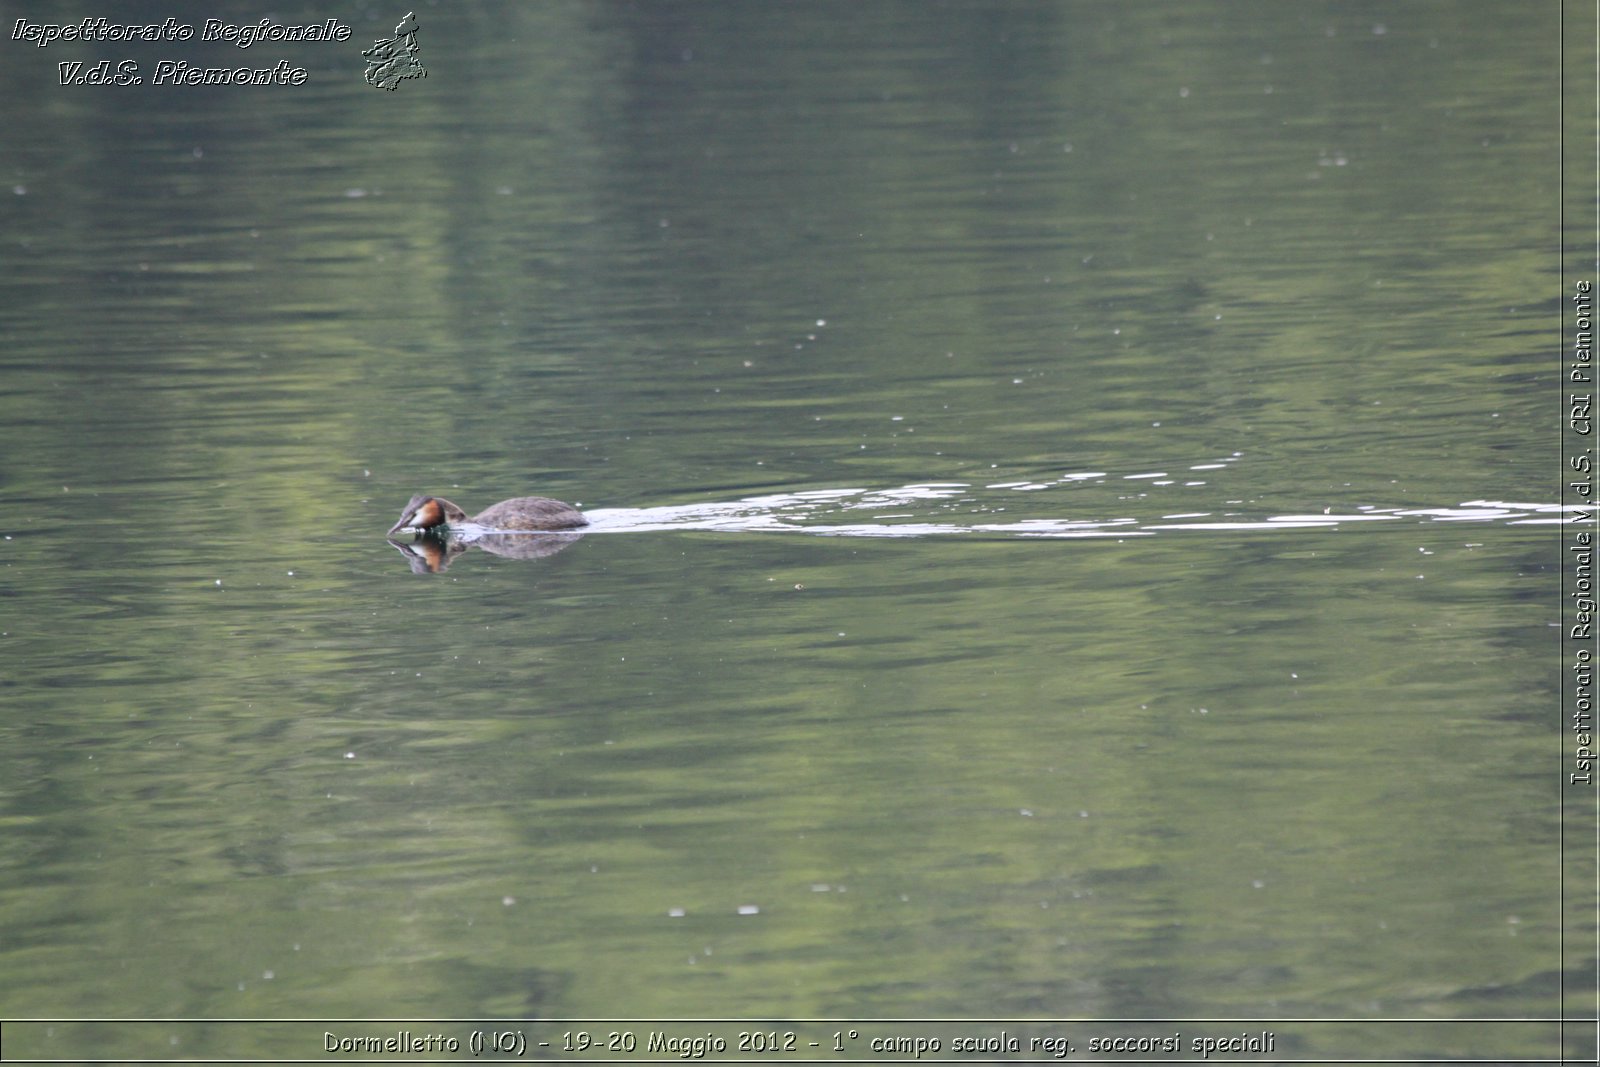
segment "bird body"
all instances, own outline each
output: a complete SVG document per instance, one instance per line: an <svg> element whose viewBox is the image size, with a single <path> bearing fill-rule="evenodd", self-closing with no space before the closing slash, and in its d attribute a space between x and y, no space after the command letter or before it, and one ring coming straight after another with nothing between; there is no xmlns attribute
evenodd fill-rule
<svg viewBox="0 0 1600 1067"><path fill-rule="evenodd" d="M420 494L410 500L389 533L411 530L436 537L452 527L470 523L487 531L544 531L569 530L587 525L587 519L575 508L559 501L542 497L521 497L505 500L493 505L469 519L464 510L446 499Z"/></svg>

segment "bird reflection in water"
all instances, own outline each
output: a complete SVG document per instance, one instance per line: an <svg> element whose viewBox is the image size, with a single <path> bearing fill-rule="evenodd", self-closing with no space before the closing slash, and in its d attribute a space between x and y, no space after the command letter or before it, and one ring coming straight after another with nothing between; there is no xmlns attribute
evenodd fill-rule
<svg viewBox="0 0 1600 1067"><path fill-rule="evenodd" d="M531 559L547 557L563 550L583 537L580 532L560 533L512 533L486 534L469 540L419 533L412 542L404 542L389 537L388 542L404 555L413 573L443 573L458 556L474 547L490 553L512 559Z"/></svg>

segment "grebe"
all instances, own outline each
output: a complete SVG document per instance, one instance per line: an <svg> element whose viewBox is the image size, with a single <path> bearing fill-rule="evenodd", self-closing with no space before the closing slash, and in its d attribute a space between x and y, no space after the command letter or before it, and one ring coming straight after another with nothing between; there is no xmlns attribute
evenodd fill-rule
<svg viewBox="0 0 1600 1067"><path fill-rule="evenodd" d="M391 534L403 530L415 530L425 535L439 536L450 526L469 522L490 531L537 531L568 530L587 525L587 521L579 511L568 504L544 497L522 497L509 499L495 504L469 519L464 510L447 500L432 496L419 494L410 499L397 522L387 533Z"/></svg>

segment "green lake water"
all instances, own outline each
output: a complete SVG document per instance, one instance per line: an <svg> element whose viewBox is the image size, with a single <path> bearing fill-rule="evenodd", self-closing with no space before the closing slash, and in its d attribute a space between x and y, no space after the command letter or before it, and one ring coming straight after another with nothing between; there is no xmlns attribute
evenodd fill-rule
<svg viewBox="0 0 1600 1067"><path fill-rule="evenodd" d="M1467 1023L1591 1010L1561 991L1595 969L1583 908L1563 913L1559 409L1562 7L1554 3L445 3L416 11L426 76L385 93L363 83L361 51L405 13L376 4L224 9L237 22L344 20L349 43L0 43L0 501L0 1018L1258 1020L1211 1031L1276 1029L1284 1056L1559 1056L1557 1027ZM422 574L383 535L413 492L441 493L470 510L533 492L597 509L595 531L540 559L469 550ZM10 1029L9 1056L306 1055L295 1042L181 1024ZM284 87L59 86L58 61L301 65L308 82ZM113 13L0 4L0 26ZM216 6L174 2L158 14L200 25Z"/></svg>

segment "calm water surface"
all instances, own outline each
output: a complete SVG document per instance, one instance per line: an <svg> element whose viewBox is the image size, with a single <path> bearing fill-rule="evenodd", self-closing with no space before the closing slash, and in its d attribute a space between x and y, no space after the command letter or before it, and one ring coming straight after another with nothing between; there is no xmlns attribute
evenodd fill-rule
<svg viewBox="0 0 1600 1067"><path fill-rule="evenodd" d="M1548 1018L1560 1010L1555 383L1558 7L1469 3L897 4L446 5L418 11L427 77L385 94L362 84L359 49L404 13L362 4L275 11L284 22L344 18L353 44L257 45L243 61L307 65L302 88L61 88L61 59L242 61L220 45L1 45L0 90L23 105L0 137L0 527L0 1017ZM414 491L443 493L469 509L534 492L597 508L596 531L541 559L468 551L421 575L381 536ZM1556 1055L1553 1029L1406 1030L1301 1029L1292 1055ZM38 1055L88 1055L93 1041L61 1036Z"/></svg>

